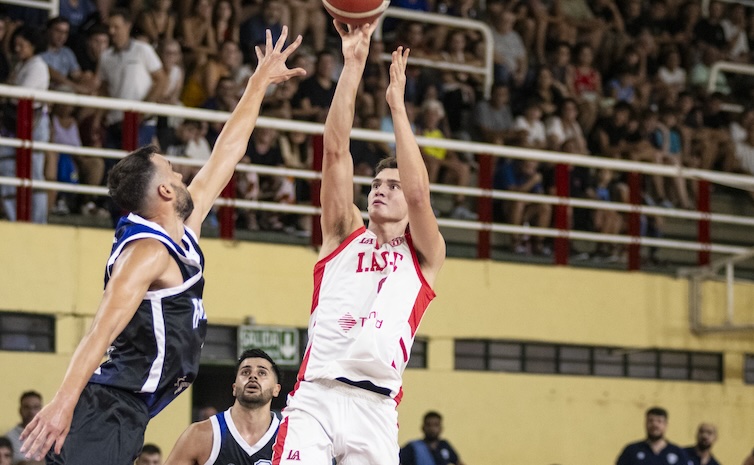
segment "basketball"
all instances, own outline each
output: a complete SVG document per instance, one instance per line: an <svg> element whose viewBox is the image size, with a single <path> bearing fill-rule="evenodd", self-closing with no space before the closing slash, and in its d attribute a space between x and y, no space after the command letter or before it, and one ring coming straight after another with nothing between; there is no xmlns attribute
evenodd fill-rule
<svg viewBox="0 0 754 465"><path fill-rule="evenodd" d="M355 26L361 25L367 23L371 23L375 20L386 10L390 3L390 0L322 0L325 8L333 18L340 22Z"/></svg>

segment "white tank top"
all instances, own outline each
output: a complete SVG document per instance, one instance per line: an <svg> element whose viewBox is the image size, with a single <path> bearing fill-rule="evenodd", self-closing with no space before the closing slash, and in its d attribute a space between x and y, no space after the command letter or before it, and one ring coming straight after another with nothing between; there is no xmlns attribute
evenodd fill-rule
<svg viewBox="0 0 754 465"><path fill-rule="evenodd" d="M375 234L362 227L355 231L331 254L318 262L314 268L314 288L311 314L308 328L309 342L298 376L299 381L311 381L317 379L340 380L388 395L400 403L402 375L408 361L415 334L424 313L435 294L422 275L417 256L409 234L379 245Z"/></svg>

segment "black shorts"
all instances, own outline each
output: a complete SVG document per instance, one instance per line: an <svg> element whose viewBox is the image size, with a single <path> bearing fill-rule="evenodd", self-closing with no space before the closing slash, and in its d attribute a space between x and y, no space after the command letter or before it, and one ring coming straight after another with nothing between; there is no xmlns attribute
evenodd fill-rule
<svg viewBox="0 0 754 465"><path fill-rule="evenodd" d="M60 456L51 451L46 456L46 465L132 465L143 445L144 435L149 418L147 406L141 399L128 392L102 385L89 383L84 389L74 410L71 428L66 438Z"/></svg>

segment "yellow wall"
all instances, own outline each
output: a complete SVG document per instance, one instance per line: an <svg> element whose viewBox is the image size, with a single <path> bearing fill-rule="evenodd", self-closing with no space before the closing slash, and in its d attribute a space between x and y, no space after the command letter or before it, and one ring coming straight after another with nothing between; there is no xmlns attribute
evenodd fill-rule
<svg viewBox="0 0 754 465"><path fill-rule="evenodd" d="M643 437L643 411L651 405L661 404L670 410L669 439L683 444L692 443L695 426L702 420L717 423L721 434L715 451L723 463L738 464L752 448L754 387L742 384L742 353L754 353L754 340L747 334L717 334L698 336L689 331L686 281L662 276L466 260L448 260L436 285L438 295L418 333L429 339L428 370L407 370L405 377L405 396L400 408L401 442L418 437L421 414L432 408L444 413L446 434L468 465L613 463L623 444ZM57 354L0 353L0 364L4 373L0 403L0 432L12 427L19 393L32 387L51 399L76 345L95 312L101 292L103 266L113 237L109 231L49 226L0 224L0 310L18 310L57 314ZM702 383L453 371L453 338L480 338L513 339L595 345L725 351L725 379L723 383ZM252 315L257 323L305 327L311 298L313 251L299 247L205 240L203 246L207 259L205 303L212 324L239 324ZM190 395L182 396L153 421L146 438L168 450L190 419ZM754 288L738 285L739 312L754 300ZM713 312L724 291L716 286L707 300L707 310ZM708 317L709 322L719 320L718 313Z"/></svg>

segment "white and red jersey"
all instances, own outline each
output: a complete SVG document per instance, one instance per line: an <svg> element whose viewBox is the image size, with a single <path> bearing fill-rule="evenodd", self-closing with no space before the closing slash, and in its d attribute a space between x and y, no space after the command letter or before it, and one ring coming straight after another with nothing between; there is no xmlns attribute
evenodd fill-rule
<svg viewBox="0 0 754 465"><path fill-rule="evenodd" d="M315 264L312 309L308 328L309 340L304 360L298 375L299 381L312 381L318 379L348 381L352 384L381 392L400 401L403 372L407 364L416 331L424 313L435 294L421 272L417 255L408 233L385 244L378 244L376 235L362 226L346 238L335 251Z"/></svg>

